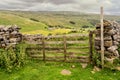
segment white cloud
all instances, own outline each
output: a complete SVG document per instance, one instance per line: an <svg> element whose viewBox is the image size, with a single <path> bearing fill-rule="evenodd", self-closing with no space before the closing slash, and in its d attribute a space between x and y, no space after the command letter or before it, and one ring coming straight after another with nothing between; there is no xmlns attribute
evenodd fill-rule
<svg viewBox="0 0 120 80"><path fill-rule="evenodd" d="M0 0L0 9L4 9L17 10L24 10L39 11L43 11L41 10L48 11L76 11L85 12L98 13L99 11L100 6L103 5L105 9L105 12L110 14L111 13L120 13L120 5L119 7L120 3L119 0Z"/></svg>

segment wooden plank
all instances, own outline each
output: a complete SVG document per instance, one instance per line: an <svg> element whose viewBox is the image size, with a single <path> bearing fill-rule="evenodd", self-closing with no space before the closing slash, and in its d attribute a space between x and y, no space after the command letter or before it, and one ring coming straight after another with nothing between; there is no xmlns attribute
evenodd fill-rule
<svg viewBox="0 0 120 80"><path fill-rule="evenodd" d="M81 60L65 60L67 61L62 60L50 59L46 59L46 61L50 61L59 62L64 62L62 61L66 62L71 63L77 62L84 63L89 63L89 60L79 59Z"/></svg>
<svg viewBox="0 0 120 80"><path fill-rule="evenodd" d="M75 46L71 46L73 47L67 47L67 49L88 49L90 47L88 46L83 46L79 47Z"/></svg>
<svg viewBox="0 0 120 80"><path fill-rule="evenodd" d="M54 49L52 50L57 49L55 50L59 49L57 50L62 49L64 48L62 47L57 46L55 47L49 46L45 46L45 49L52 49L50 50ZM43 47L28 47L30 48L26 48L26 50L42 50Z"/></svg>
<svg viewBox="0 0 120 80"><path fill-rule="evenodd" d="M43 58L43 56L39 55L31 55L28 57L37 58Z"/></svg>
<svg viewBox="0 0 120 80"><path fill-rule="evenodd" d="M42 53L42 51L25 51L28 53Z"/></svg>
<svg viewBox="0 0 120 80"><path fill-rule="evenodd" d="M47 55L46 59L64 59L64 56L60 56L48 57Z"/></svg>
<svg viewBox="0 0 120 80"><path fill-rule="evenodd" d="M49 44L63 44L63 41L48 41L44 43L48 45Z"/></svg>
<svg viewBox="0 0 120 80"><path fill-rule="evenodd" d="M100 19L101 23L101 63L103 69L104 63L104 32L103 34L104 29L103 26L104 28L103 23L103 7L101 7L101 12L100 10L101 14L101 21Z"/></svg>
<svg viewBox="0 0 120 80"><path fill-rule="evenodd" d="M24 43L31 44L35 44L33 45L38 44L42 44L42 42L26 42Z"/></svg>
<svg viewBox="0 0 120 80"><path fill-rule="evenodd" d="M67 41L67 44L85 44L87 42L83 41ZM48 41L46 42L44 43L46 44L63 44L63 41ZM32 44L37 45L35 44L39 45L37 44L41 45L40 44L42 45L42 42L25 42L28 44Z"/></svg>
<svg viewBox="0 0 120 80"><path fill-rule="evenodd" d="M89 36L86 34L72 34L74 35L69 34L71 35L66 35L66 38L73 37L78 37ZM56 38L63 38L64 35L57 35L55 36L46 36L45 39L49 39Z"/></svg>
<svg viewBox="0 0 120 80"><path fill-rule="evenodd" d="M67 63L88 63L90 61L65 61ZM65 60L48 60L46 61L55 62L62 62Z"/></svg>
<svg viewBox="0 0 120 80"><path fill-rule="evenodd" d="M52 49L50 50L55 49L65 49L63 47L55 46L57 47L50 46L46 46L45 49Z"/></svg>
<svg viewBox="0 0 120 80"><path fill-rule="evenodd" d="M85 44L87 42L83 41L68 41L65 43L70 44Z"/></svg>
<svg viewBox="0 0 120 80"><path fill-rule="evenodd" d="M65 51L47 51L46 49L46 53L57 53L55 54L59 53L63 53Z"/></svg>
<svg viewBox="0 0 120 80"><path fill-rule="evenodd" d="M67 44L85 44L87 42L83 41L66 41ZM44 43L48 45L49 44L63 44L63 41L48 41Z"/></svg>
<svg viewBox="0 0 120 80"><path fill-rule="evenodd" d="M77 57L74 56L70 59L79 59L77 60L82 59L89 59L89 56L75 56ZM52 59L56 58L59 59L64 59L64 56L52 56L54 57L50 56L46 56L46 59L50 59L48 58ZM39 55L35 54L37 55L33 54L35 55L30 55L30 57L37 58L43 58L43 56ZM69 58L69 56L65 56L68 58Z"/></svg>
<svg viewBox="0 0 120 80"><path fill-rule="evenodd" d="M89 54L89 52L67 52L66 54L72 53L75 54Z"/></svg>
<svg viewBox="0 0 120 80"><path fill-rule="evenodd" d="M75 59L73 58L77 59L89 59L89 56L74 56L70 58ZM70 56L67 56L68 59Z"/></svg>
<svg viewBox="0 0 120 80"><path fill-rule="evenodd" d="M57 58L57 59L53 57L46 57L46 61L50 61L59 62L63 62L64 61L64 57ZM86 59L79 59L77 60L67 60L64 62L69 62L70 63L74 62L87 63L90 61ZM32 55L31 58L34 59L38 59L40 60L44 57L36 55Z"/></svg>
<svg viewBox="0 0 120 80"><path fill-rule="evenodd" d="M26 48L26 50L42 50L42 47L33 47L31 48Z"/></svg>
<svg viewBox="0 0 120 80"><path fill-rule="evenodd" d="M74 38L78 37L82 37L86 36L87 38L88 34L75 34L73 35L69 34L71 35L66 35L66 38L72 38L70 37Z"/></svg>
<svg viewBox="0 0 120 80"><path fill-rule="evenodd" d="M46 49L45 47L46 51L57 51L55 52L59 51L63 51L64 49L55 48L51 49Z"/></svg>
<svg viewBox="0 0 120 80"><path fill-rule="evenodd" d="M47 55L46 60L49 61L55 61L64 60L64 56L62 57L58 56L60 57L48 57Z"/></svg>
<svg viewBox="0 0 120 80"><path fill-rule="evenodd" d="M53 56L55 57L49 56L44 57L47 59L45 60L50 59L64 59L64 56ZM30 55L30 57L37 58L43 58L43 56L39 55Z"/></svg>
<svg viewBox="0 0 120 80"><path fill-rule="evenodd" d="M44 38L48 39L59 38L63 38L63 35L57 35L55 36L47 36Z"/></svg>

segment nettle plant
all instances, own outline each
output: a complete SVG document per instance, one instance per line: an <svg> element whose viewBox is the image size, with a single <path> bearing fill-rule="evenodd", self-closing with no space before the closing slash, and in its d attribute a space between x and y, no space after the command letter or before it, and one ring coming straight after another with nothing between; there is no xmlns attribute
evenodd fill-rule
<svg viewBox="0 0 120 80"><path fill-rule="evenodd" d="M25 46L22 44L18 44L20 45L16 45L16 47L10 47L7 49L0 49L0 67L4 69L6 69L6 71L10 72L15 69L19 69L21 67L25 64Z"/></svg>

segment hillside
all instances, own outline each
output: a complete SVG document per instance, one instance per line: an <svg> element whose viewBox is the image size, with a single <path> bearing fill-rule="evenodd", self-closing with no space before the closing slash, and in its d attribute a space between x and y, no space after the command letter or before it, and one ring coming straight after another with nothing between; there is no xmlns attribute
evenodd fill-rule
<svg viewBox="0 0 120 80"><path fill-rule="evenodd" d="M88 14L76 12L63 12L55 11L57 12L42 11L37 12L23 11L0 11L0 25L8 25L15 24L21 27L22 28L21 32L28 33L33 33L31 34L40 33L38 32L45 34L57 34L61 33L62 34L61 30L62 31L64 32L62 33L66 33L70 32L70 28L72 31L73 29L76 30L80 30L82 28L94 28L94 25L99 22L99 15L97 14ZM105 15L105 19L114 20L118 21L119 23L120 21L120 16L110 15ZM65 30L66 29L68 30Z"/></svg>
<svg viewBox="0 0 120 80"><path fill-rule="evenodd" d="M84 19L84 15L82 18L80 14L79 16L77 12L76 14L74 13L68 13L70 14L63 12L64 13L60 12L61 13L57 12L24 12L18 11L20 12L7 12L21 17L22 17L30 19L33 19L37 21L35 22L41 22L51 27L55 27L66 28L80 28L80 27L85 25L92 26L89 21L85 18Z"/></svg>
<svg viewBox="0 0 120 80"><path fill-rule="evenodd" d="M0 24L3 25L17 25L21 27L23 29L21 31L23 32L36 30L40 29L44 30L46 26L47 27L48 26L43 23L39 22L37 22L33 21L27 18L24 18L13 14L0 12Z"/></svg>

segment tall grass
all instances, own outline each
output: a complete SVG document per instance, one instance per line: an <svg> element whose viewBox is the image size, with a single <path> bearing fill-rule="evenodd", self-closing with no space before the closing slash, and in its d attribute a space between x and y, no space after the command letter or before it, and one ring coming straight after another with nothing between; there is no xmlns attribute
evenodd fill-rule
<svg viewBox="0 0 120 80"><path fill-rule="evenodd" d="M0 67L4 69L9 72L10 72L14 69L18 69L25 64L25 46L23 45L17 45L15 48L11 47L8 49L0 49Z"/></svg>

